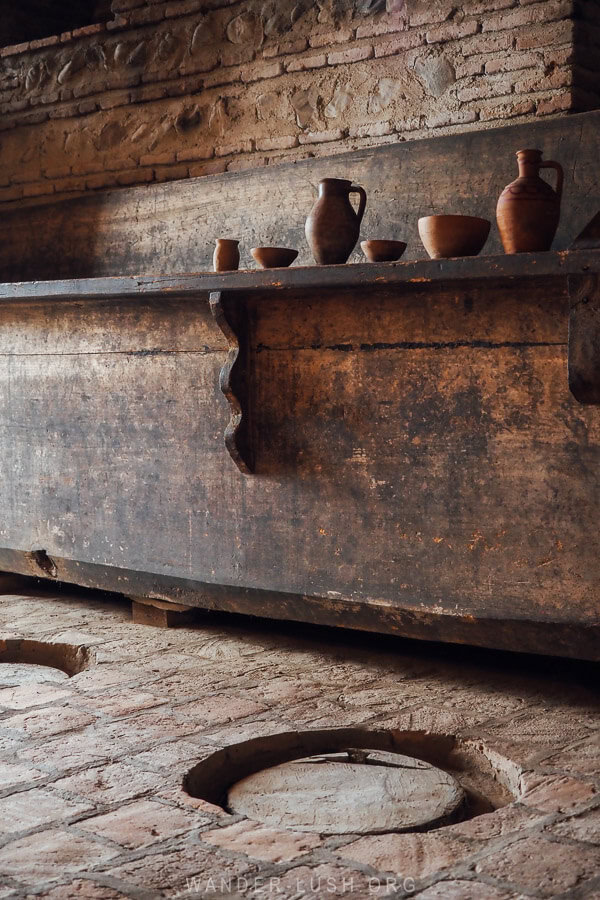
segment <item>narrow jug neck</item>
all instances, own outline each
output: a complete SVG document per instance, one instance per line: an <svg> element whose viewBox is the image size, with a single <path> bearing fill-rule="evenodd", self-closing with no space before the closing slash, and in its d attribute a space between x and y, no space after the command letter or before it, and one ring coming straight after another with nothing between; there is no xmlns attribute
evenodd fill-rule
<svg viewBox="0 0 600 900"><path fill-rule="evenodd" d="M319 196L334 195L348 196L352 181L343 179L326 178L321 180L319 183Z"/></svg>
<svg viewBox="0 0 600 900"><path fill-rule="evenodd" d="M539 175L539 170L542 159L542 152L536 149L522 150L517 152L517 157L519 173L519 177L535 177Z"/></svg>

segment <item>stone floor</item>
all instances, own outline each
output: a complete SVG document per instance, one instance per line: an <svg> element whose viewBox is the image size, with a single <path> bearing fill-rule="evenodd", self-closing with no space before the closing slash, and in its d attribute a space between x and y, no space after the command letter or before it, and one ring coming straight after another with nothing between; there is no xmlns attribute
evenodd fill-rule
<svg viewBox="0 0 600 900"><path fill-rule="evenodd" d="M32 639L92 648L93 664L70 679L48 668L43 681L23 667L0 666L0 791L0 898L95 898L217 897L290 900L336 896L359 898L416 896L421 900L508 900L512 898L600 898L600 710L597 666L404 642L383 638L221 617L206 618L193 627L165 630L133 625L126 602L82 593L58 596L0 596L0 637ZM358 725L457 735L511 763L514 801L497 811L425 833L333 837L277 831L188 796L180 786L186 770L219 748L252 737L303 728Z"/></svg>

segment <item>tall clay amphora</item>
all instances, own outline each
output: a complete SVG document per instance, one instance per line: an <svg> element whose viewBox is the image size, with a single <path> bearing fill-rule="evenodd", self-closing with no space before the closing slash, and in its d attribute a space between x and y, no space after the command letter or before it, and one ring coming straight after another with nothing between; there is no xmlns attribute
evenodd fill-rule
<svg viewBox="0 0 600 900"><path fill-rule="evenodd" d="M496 212L497 222L505 252L508 254L549 250L551 246L559 221L563 181L563 169L559 163L552 161L542 161L542 152L537 149L527 149L516 152L520 176L505 188L499 198ZM556 191L538 175L540 168L554 168L557 173Z"/></svg>
<svg viewBox="0 0 600 900"><path fill-rule="evenodd" d="M366 204L366 192L362 187L354 185L349 180L330 178L325 178L319 182L319 196L306 222L305 231L307 240L312 250L314 258L318 264L336 264L345 263L356 244L359 236L360 226ZM354 211L349 198L350 193L358 193L360 197L358 211Z"/></svg>

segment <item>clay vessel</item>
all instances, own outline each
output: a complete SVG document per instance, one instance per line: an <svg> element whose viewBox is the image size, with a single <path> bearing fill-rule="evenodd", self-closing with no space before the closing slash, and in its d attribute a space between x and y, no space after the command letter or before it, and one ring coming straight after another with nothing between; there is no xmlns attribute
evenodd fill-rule
<svg viewBox="0 0 600 900"><path fill-rule="evenodd" d="M458 215L433 215L420 218L418 222L418 230L423 244L430 257L434 259L477 255L483 247L489 235L491 224L488 220L477 217Z"/></svg>
<svg viewBox="0 0 600 900"><path fill-rule="evenodd" d="M368 261L373 262L395 261L399 259L405 250L407 245L406 242L390 240L367 240L361 242L360 246L364 254Z"/></svg>
<svg viewBox="0 0 600 900"><path fill-rule="evenodd" d="M354 185L349 180L330 178L319 181L319 196L306 222L305 231L306 237L317 264L338 264L345 263L356 244L359 235L360 225L366 207L366 192L362 187ZM358 193L360 197L358 211L354 211L349 198L350 193Z"/></svg>
<svg viewBox="0 0 600 900"><path fill-rule="evenodd" d="M258 248L252 248L250 252L252 256L259 264L263 268L267 268L288 267L295 260L298 255L298 251L290 248L268 247L260 247Z"/></svg>
<svg viewBox="0 0 600 900"><path fill-rule="evenodd" d="M217 239L213 257L214 272L224 272L238 269L240 259L239 248L239 241L228 239Z"/></svg>
<svg viewBox="0 0 600 900"><path fill-rule="evenodd" d="M542 161L542 152L537 149L527 149L516 152L520 176L505 188L499 198L496 212L497 222L504 250L508 254L549 250L551 246L559 221L563 181L563 169L559 163L552 161ZM554 168L557 173L556 191L538 175L540 168Z"/></svg>

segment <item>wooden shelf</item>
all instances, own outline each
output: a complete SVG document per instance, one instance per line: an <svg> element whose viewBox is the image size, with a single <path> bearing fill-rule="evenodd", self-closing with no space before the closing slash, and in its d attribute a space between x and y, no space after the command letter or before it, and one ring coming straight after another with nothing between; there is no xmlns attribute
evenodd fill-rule
<svg viewBox="0 0 600 900"><path fill-rule="evenodd" d="M252 363L247 337L248 323L244 299L252 297L266 303L274 292L289 292L298 302L315 300L315 292L340 291L380 292L397 290L399 300L408 289L425 290L450 284L481 283L506 287L506 283L563 279L569 294L568 380L570 390L581 404L600 404L600 249L497 256L468 257L445 260L424 260L393 263L300 267L266 270L246 270L227 273L194 273L156 277L136 276L27 282L0 285L0 300L30 299L86 302L100 299L117 301L166 296L196 298L203 294L209 297L211 311L229 346L227 360L220 373L220 387L230 406L230 418L224 437L227 449L238 468L245 474L253 473L255 452L250 435L252 431L248 401Z"/></svg>
<svg viewBox="0 0 600 900"><path fill-rule="evenodd" d="M372 290L409 286L444 284L450 282L525 279L550 279L558 277L581 276L600 272L600 249L495 256L468 257L445 260L422 260L392 263L299 267L265 270L243 270L221 274L206 272L158 276L123 276L47 281L16 282L0 284L0 300L28 299L32 298L66 300L76 298L80 301L112 298L119 299L168 294L179 296L221 291L269 295L269 291L294 291L356 288Z"/></svg>

